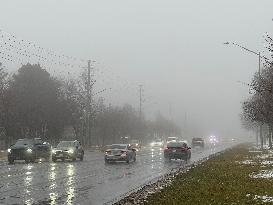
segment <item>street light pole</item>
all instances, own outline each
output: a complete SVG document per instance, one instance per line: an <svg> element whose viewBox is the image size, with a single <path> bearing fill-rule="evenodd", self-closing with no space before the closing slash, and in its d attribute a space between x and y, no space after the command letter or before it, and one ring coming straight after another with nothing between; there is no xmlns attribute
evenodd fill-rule
<svg viewBox="0 0 273 205"><path fill-rule="evenodd" d="M231 44L240 48L246 51L256 55L258 56L258 71L259 79L261 79L261 57L262 57L266 60L268 61L268 58L264 57L266 56L261 56L260 52L256 52L245 47L233 42L226 42L223 44L227 45ZM262 123L260 123L259 128L260 137L261 145L261 149L263 149L263 143L262 128ZM258 145L258 142L257 143Z"/></svg>

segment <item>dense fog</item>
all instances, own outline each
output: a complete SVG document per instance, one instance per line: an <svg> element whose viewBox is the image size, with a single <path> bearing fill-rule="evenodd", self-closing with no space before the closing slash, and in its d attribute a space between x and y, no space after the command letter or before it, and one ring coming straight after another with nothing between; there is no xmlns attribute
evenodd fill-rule
<svg viewBox="0 0 273 205"><path fill-rule="evenodd" d="M272 32L273 24L271 10L273 6L272 1L238 1L234 0L226 1L192 1L188 0L158 1L127 1L123 0L109 1L58 1L50 0L42 2L33 0L21 1L1 1L0 23L2 32L33 43L60 55L74 56L78 59L92 59L92 78L96 81L93 92L95 93L106 90L93 97L96 101L103 97L106 105L110 104L114 106L128 104L132 105L137 113L139 109L139 85L143 85L142 100L143 114L147 120L154 120L156 115L160 112L167 120L173 120L181 128L183 137L218 135L224 137L247 138L253 134L245 131L240 123L241 102L249 96L249 88L243 82L249 83L258 68L258 58L231 45L223 45L227 41L235 42L254 50L265 51L263 34ZM78 60L75 67L57 64L53 65L32 56L31 58L23 57L17 61L0 60L6 71L10 74L16 73L22 64L29 63L33 64L40 63L42 67L54 76L65 78L77 78L87 66L87 60Z"/></svg>

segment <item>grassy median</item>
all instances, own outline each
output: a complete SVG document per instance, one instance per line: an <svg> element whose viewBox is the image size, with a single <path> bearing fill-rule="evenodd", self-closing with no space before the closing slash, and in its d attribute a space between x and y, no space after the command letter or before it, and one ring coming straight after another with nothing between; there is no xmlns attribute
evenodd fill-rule
<svg viewBox="0 0 273 205"><path fill-rule="evenodd" d="M273 204L273 152L269 150L261 152L253 148L249 145L240 145L219 155L204 162L186 173L179 174L171 185L165 188L160 192L154 194L147 198L146 204L152 205L175 204L228 204L264 204L268 203Z"/></svg>

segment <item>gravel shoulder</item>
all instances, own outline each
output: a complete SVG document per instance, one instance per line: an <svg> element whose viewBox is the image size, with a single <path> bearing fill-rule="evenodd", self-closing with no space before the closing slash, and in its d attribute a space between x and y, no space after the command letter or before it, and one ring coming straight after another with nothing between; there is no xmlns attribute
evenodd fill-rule
<svg viewBox="0 0 273 205"><path fill-rule="evenodd" d="M272 188L273 184L273 152L270 150L261 151L249 144L242 144L222 152L219 152L210 156L207 160L205 159L180 169L163 177L156 182L147 185L141 188L136 192L131 194L115 204L147 204L151 205L174 204L247 204L273 204L273 192Z"/></svg>

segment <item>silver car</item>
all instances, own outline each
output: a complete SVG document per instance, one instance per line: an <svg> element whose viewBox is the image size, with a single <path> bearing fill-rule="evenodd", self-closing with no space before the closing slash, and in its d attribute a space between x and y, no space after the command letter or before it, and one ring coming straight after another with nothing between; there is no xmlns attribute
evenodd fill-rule
<svg viewBox="0 0 273 205"><path fill-rule="evenodd" d="M84 151L79 141L75 140L76 141L61 141L57 146L57 147L52 150L52 161L55 162L59 159L63 161L67 160L65 159L70 159L73 161L74 161L78 158L82 161L84 157Z"/></svg>
<svg viewBox="0 0 273 205"><path fill-rule="evenodd" d="M128 163L130 163L130 161L136 161L136 150L133 148L128 144L112 144L105 152L105 163L107 163L117 161L124 161Z"/></svg>

